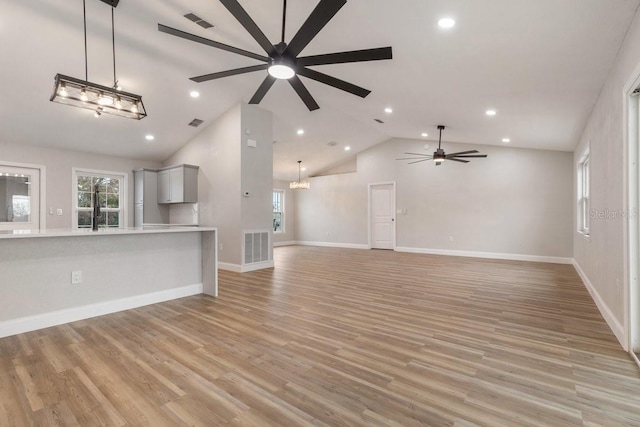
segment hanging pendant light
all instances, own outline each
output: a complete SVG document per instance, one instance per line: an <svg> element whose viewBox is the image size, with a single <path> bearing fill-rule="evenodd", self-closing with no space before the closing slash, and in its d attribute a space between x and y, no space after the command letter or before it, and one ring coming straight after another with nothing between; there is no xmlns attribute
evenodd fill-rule
<svg viewBox="0 0 640 427"><path fill-rule="evenodd" d="M113 86L109 87L90 82L88 80L87 42L86 19L86 0L83 0L84 41L85 55L85 80L79 79L60 74L56 75L54 79L54 88L50 101L94 111L94 116L99 117L104 113L139 120L147 116L141 96L131 93L121 91L116 75L114 9L118 4L118 0L101 0L111 5L113 71L114 81Z"/></svg>
<svg viewBox="0 0 640 427"><path fill-rule="evenodd" d="M302 161L300 160L296 163L298 163L299 169L299 176L297 181L290 182L290 189L310 189L310 183L305 181L301 181L301 165Z"/></svg>

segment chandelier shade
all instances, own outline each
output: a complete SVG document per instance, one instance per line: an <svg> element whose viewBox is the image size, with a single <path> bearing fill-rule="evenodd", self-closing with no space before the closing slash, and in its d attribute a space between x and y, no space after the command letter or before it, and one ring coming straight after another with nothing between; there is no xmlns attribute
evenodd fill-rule
<svg viewBox="0 0 640 427"><path fill-rule="evenodd" d="M88 78L87 37L86 0L83 0L84 57L85 63L85 80L58 74L54 78L54 89L49 101L94 111L94 116L99 117L104 113L139 120L147 116L141 96L131 93L121 91L118 83L116 71L115 31L114 16L114 10L120 0L101 0L111 7L111 25L113 69L113 86L109 87L90 82Z"/></svg>
<svg viewBox="0 0 640 427"><path fill-rule="evenodd" d="M302 161L299 160L297 163L298 163L299 169L299 176L297 181L294 181L290 182L290 189L310 189L310 183L306 181L302 181L301 178L301 165Z"/></svg>
<svg viewBox="0 0 640 427"><path fill-rule="evenodd" d="M61 74L57 74L54 79L54 89L49 101L91 110L100 113L106 113L139 120L147 116L145 108L140 95L122 91L112 88Z"/></svg>

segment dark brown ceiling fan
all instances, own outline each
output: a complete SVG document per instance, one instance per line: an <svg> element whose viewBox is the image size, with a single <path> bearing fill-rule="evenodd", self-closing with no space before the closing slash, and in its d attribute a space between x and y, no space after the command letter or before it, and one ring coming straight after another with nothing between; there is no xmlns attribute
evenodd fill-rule
<svg viewBox="0 0 640 427"><path fill-rule="evenodd" d="M446 160L447 160L465 163L469 163L469 158L486 158L487 154L481 154L476 150L472 150L448 154L441 148L441 142L442 132L446 127L442 125L438 125L439 133L438 149L431 155L405 152L404 154L414 156L409 158L400 158L395 160L412 160L407 164L413 164L429 160L433 160L437 166L441 165Z"/></svg>
<svg viewBox="0 0 640 427"><path fill-rule="evenodd" d="M287 79L291 85L310 111L317 110L319 106L298 76L303 76L364 98L368 95L371 91L306 67L311 66L392 59L392 47L386 47L300 57L298 55L346 3L346 0L321 0L313 11L289 43L285 43L286 0L284 0L281 41L274 46L237 0L219 0L266 52L268 57L208 39L160 24L158 24L158 31L264 62L261 64L189 78L198 83L225 77L257 71L265 70L269 73L250 100L249 104L259 104L277 79Z"/></svg>

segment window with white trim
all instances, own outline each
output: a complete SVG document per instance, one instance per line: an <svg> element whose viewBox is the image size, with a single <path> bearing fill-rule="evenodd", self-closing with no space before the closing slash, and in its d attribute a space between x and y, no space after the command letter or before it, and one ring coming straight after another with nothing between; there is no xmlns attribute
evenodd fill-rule
<svg viewBox="0 0 640 427"><path fill-rule="evenodd" d="M273 190L273 229L274 233L284 233L284 196L285 192L282 190Z"/></svg>
<svg viewBox="0 0 640 427"><path fill-rule="evenodd" d="M578 232L588 237L590 233L590 203L589 199L590 191L590 157L588 152L583 159L578 165Z"/></svg>
<svg viewBox="0 0 640 427"><path fill-rule="evenodd" d="M126 174L108 173L98 171L76 170L74 176L74 228L92 228L93 221L94 194L97 185L98 191L98 198L101 214L98 220L98 227L105 228L119 228L124 226L124 207Z"/></svg>

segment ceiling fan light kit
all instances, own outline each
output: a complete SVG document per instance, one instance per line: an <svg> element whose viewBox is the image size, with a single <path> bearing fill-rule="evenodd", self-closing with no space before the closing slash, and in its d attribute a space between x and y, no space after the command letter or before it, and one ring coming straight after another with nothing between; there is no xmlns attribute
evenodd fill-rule
<svg viewBox="0 0 640 427"><path fill-rule="evenodd" d="M472 150L448 154L441 148L442 131L445 129L445 125L438 125L439 135L438 148L432 155L428 155L420 153L405 152L404 154L415 157L399 158L395 160L410 160L409 164L413 164L431 160L433 160L437 167L446 161L452 161L464 163L469 163L469 158L485 158L488 156L480 153L476 150Z"/></svg>
<svg viewBox="0 0 640 427"><path fill-rule="evenodd" d="M111 6L112 39L114 83L112 87L102 85L88 81L88 74L86 24L86 0L83 0L84 45L85 49L85 79L83 80L58 73L54 78L54 86L50 101L66 105L77 107L94 111L94 116L99 117L104 113L139 120L147 116L141 96L132 93L121 91L116 76L115 47L114 16L114 8L118 5L118 0L101 0Z"/></svg>
<svg viewBox="0 0 640 427"><path fill-rule="evenodd" d="M262 55L221 43L160 24L158 24L158 30L164 33L254 59L263 62L263 64L207 74L190 78L191 80L199 83L225 77L259 71L267 70L267 75L250 100L249 104L259 104L276 80L287 80L310 111L316 110L320 107L298 76L302 76L364 98L369 95L371 91L307 67L311 66L392 59L392 48L388 47L342 52L301 57L299 55L313 39L345 4L347 0L321 0L288 44L285 40L286 8L287 1L283 0L282 32L281 41L277 44L273 45L237 0L219 0L263 49L268 56Z"/></svg>

